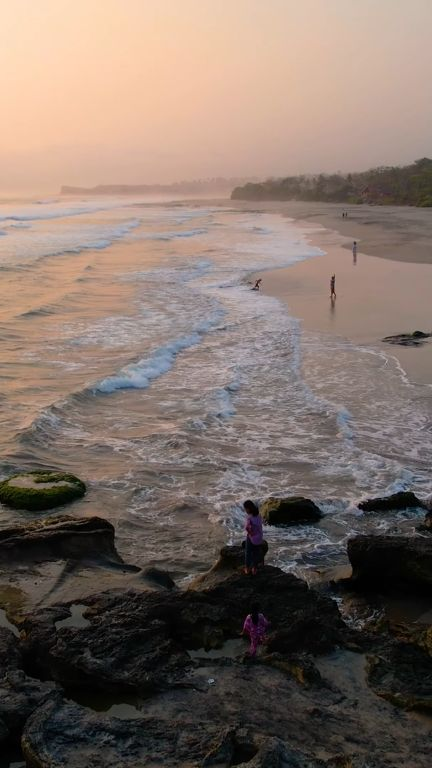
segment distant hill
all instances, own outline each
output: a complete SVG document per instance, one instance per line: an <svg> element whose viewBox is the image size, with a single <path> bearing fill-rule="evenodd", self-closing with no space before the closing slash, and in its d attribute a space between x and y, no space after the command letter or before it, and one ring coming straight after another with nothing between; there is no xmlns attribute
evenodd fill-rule
<svg viewBox="0 0 432 768"><path fill-rule="evenodd" d="M66 195L144 195L167 194L176 196L181 195L215 195L222 194L229 195L235 186L257 180L253 178L226 178L219 177L215 178L184 181L166 185L156 184L131 185L127 184L98 185L90 188L63 185L59 194Z"/></svg>
<svg viewBox="0 0 432 768"><path fill-rule="evenodd" d="M407 166L401 167L380 167L358 173L306 175L267 180L259 183L247 183L234 189L230 199L237 200L264 201L282 201L293 200L353 204L362 203L386 205L410 205L422 207L432 207L432 159L422 158Z"/></svg>

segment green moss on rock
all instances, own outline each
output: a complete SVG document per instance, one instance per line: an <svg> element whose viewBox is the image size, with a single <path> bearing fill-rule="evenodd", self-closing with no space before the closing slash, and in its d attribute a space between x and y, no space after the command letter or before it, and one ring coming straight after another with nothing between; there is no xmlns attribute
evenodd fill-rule
<svg viewBox="0 0 432 768"><path fill-rule="evenodd" d="M33 471L14 475L0 483L0 502L12 508L33 511L41 511L59 506L73 501L83 496L86 491L86 486L81 480L72 474L53 471Z"/></svg>

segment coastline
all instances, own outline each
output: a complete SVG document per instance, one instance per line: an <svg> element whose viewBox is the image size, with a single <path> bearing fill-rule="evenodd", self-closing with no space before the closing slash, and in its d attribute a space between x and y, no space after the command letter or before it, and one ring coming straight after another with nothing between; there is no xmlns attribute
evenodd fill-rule
<svg viewBox="0 0 432 768"><path fill-rule="evenodd" d="M346 338L357 344L374 348L397 359L413 384L432 385L432 343L428 340L419 347L406 347L382 341L385 337L401 333L411 333L416 330L432 332L432 323L429 308L432 285L432 254L429 260L421 243L419 248L414 236L409 248L405 241L412 226L402 214L402 221L395 217L395 208L385 226L375 223L374 244L370 242L367 253L364 244L367 238L358 239L357 259L352 256L352 239L338 229L332 229L311 221L315 214L311 212L310 219L295 218L292 222L309 244L324 253L284 268L253 274L252 279L263 277L262 292L285 302L292 315L300 320L303 329ZM388 232L386 228L391 220L396 226L392 241L396 243L390 256L388 250ZM336 274L336 302L330 302L329 286L331 274ZM339 221L345 227L357 231L349 217ZM325 222L338 224L333 215L322 212ZM273 211L288 217L288 210ZM429 213L431 232L432 239L432 217Z"/></svg>
<svg viewBox="0 0 432 768"><path fill-rule="evenodd" d="M275 213L291 219L296 225L312 227L316 226L321 230L330 231L341 247L351 249L353 239L357 241L360 251L369 255L391 260L422 264L432 264L432 209L404 206L343 205L338 203L313 203L297 201L256 203L249 201L211 201L216 205L224 205L238 211L262 213ZM342 218L342 211L348 212L347 218Z"/></svg>

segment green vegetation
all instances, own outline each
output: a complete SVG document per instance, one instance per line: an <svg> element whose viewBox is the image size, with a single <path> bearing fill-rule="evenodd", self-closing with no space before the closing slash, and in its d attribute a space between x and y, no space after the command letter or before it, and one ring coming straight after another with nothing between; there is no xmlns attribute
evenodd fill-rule
<svg viewBox="0 0 432 768"><path fill-rule="evenodd" d="M71 474L52 471L34 471L14 475L0 483L0 502L12 508L33 511L41 511L65 504L83 496L86 491L86 486L80 479Z"/></svg>
<svg viewBox="0 0 432 768"><path fill-rule="evenodd" d="M273 200L281 201L292 200L349 204L409 205L421 207L432 207L432 159L422 158L407 166L401 167L380 167L359 173L339 174L327 174L295 176L277 179L272 179L259 183L249 183L241 187L236 187L231 194L231 199L260 201Z"/></svg>

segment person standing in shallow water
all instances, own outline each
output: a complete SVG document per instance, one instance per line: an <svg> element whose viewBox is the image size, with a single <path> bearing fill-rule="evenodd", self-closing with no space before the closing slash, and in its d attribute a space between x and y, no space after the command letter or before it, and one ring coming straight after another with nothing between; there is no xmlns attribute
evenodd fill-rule
<svg viewBox="0 0 432 768"><path fill-rule="evenodd" d="M246 500L243 505L247 518L245 524L246 535L245 550L245 574L251 573L256 576L258 564L262 561L263 528L262 519L257 506L250 500Z"/></svg>
<svg viewBox="0 0 432 768"><path fill-rule="evenodd" d="M332 300L336 299L335 284L335 275L334 273L331 277L330 284L330 297Z"/></svg>

